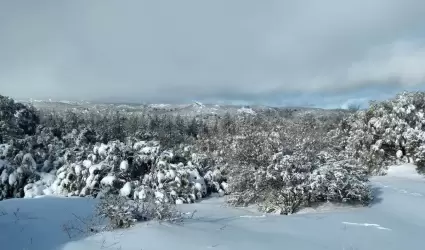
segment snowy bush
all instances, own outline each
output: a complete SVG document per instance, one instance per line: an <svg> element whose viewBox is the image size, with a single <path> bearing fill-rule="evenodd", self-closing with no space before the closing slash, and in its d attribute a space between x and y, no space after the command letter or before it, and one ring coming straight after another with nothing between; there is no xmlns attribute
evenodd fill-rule
<svg viewBox="0 0 425 250"><path fill-rule="evenodd" d="M194 152L192 147L184 146L178 147L174 150L163 150L157 141L139 141L133 138L128 138L127 142L112 141L108 143L92 143L91 139L81 139L87 137L88 131L84 129L82 133L75 131L63 136L61 140L51 134L51 129L41 128L38 135L24 139L15 140L12 144L0 144L0 155L3 159L0 173L3 180L0 186L2 193L1 199L16 197L33 197L41 195L82 196L96 196L103 188L112 192L130 197L135 197L139 189L150 188L167 195L172 194L168 202L177 203L189 203L206 196L211 190L212 183L221 179L215 178L211 182L205 181L203 177L211 166L206 165L205 157Z"/></svg>
<svg viewBox="0 0 425 250"><path fill-rule="evenodd" d="M289 214L294 212L308 202L308 179L313 167L312 164L299 154L285 155L279 153L274 156L273 162L269 165L260 167L256 166L236 168L231 173L229 189L231 193L228 202L237 206L245 206L251 204L258 204L261 210L267 212L273 212L283 214Z"/></svg>
<svg viewBox="0 0 425 250"><path fill-rule="evenodd" d="M2 177L9 180L9 176L19 184L2 184L4 198L19 197L33 197L41 195L80 196L95 196L104 189L112 193L137 199L143 190L153 190L159 196L166 197L166 201L172 203L191 203L208 195L214 185L218 186L222 179L219 171L214 169L209 171L205 161L205 156L193 152L191 147L180 147L182 149L161 151L157 141L134 141L130 140L126 143L115 141L105 144L101 143L95 144L91 147L83 146L77 147L72 150L64 149L62 155L56 159L46 160L42 166L38 166L30 154L18 153L14 158L15 163L22 167L17 168L9 164ZM21 175L15 171L24 171L27 175ZM47 169L51 170L47 173L42 171ZM25 176L34 176L32 179ZM50 165L49 169L46 165Z"/></svg>
<svg viewBox="0 0 425 250"><path fill-rule="evenodd" d="M12 139L17 138L22 138L26 135L34 135L36 131L36 128L40 121L38 114L34 107L25 105L20 103L16 103L13 99L0 95L0 143L4 143Z"/></svg>
<svg viewBox="0 0 425 250"><path fill-rule="evenodd" d="M339 128L331 132L330 136L340 139L341 149L348 153L348 157L355 159L359 159L367 168L370 173L380 173L384 171L385 166L406 162L410 162L415 164L420 168L425 167L425 153L424 149L425 137L425 119L424 115L425 103L425 92L406 92L398 95L394 98L386 101L378 102L372 102L370 106L367 110L357 112L343 122Z"/></svg>
<svg viewBox="0 0 425 250"><path fill-rule="evenodd" d="M285 127L274 133L269 131L268 133L251 132L240 138L241 142L227 150L228 158L233 164L230 168L229 179L229 190L230 194L228 201L231 205L242 206L257 204L262 211L283 214L290 214L305 206L318 202L332 201L337 202L358 202L366 205L370 198L370 193L365 170L358 164L352 166L346 162L341 162L340 151L333 144L340 141L327 136L327 130L311 117L307 117L296 123L288 122ZM250 157L243 157L246 153Z"/></svg>
<svg viewBox="0 0 425 250"><path fill-rule="evenodd" d="M32 169L27 167L27 160L19 167L15 167L6 161L0 159L0 200L8 198L23 198L25 195L25 185L39 180L39 176L32 171ZM26 158L28 161L31 166L32 159L28 154Z"/></svg>
<svg viewBox="0 0 425 250"><path fill-rule="evenodd" d="M285 155L279 154L274 158L279 158L276 162L263 169L247 168L238 168L231 179L230 186L231 193L228 200L232 204L238 206L245 206L251 204L258 204L261 211L283 214L290 214L295 212L301 208L319 202L336 202L368 204L372 198L366 171L358 165L350 161L334 161L323 163L318 161L310 162L306 157L298 153L291 155Z"/></svg>
<svg viewBox="0 0 425 250"><path fill-rule="evenodd" d="M326 163L313 171L309 178L310 198L310 202L338 202L368 204L373 198L368 182L368 178L366 170L355 161L353 160L341 160L339 161L334 161Z"/></svg>

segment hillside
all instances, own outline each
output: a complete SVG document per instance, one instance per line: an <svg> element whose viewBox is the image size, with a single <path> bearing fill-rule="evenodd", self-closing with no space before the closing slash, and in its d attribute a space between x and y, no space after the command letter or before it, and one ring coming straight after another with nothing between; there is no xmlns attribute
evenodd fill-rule
<svg viewBox="0 0 425 250"><path fill-rule="evenodd" d="M223 116L227 113L232 115L243 114L249 114L253 115L258 114L263 114L293 116L298 116L308 114L312 114L320 116L329 116L342 113L346 114L351 112L347 110L339 109L325 109L306 107L276 107L252 105L254 106L232 105L206 104L195 102L191 104L147 104L143 105L131 103L130 104L120 103L105 104L99 103L60 101L43 101L45 100L29 101L27 100L22 103L28 103L39 109L54 110L61 111L69 109L85 110L86 109L97 109L101 110L108 109L114 109L129 112L141 113L146 112L151 113L177 115L188 116Z"/></svg>

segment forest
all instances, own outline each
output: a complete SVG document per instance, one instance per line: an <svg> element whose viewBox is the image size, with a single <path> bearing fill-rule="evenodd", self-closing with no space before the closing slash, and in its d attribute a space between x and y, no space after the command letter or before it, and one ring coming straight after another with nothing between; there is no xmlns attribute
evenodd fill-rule
<svg viewBox="0 0 425 250"><path fill-rule="evenodd" d="M292 214L303 208L327 202L367 205L375 198L367 180L371 176L384 174L389 165L409 162L415 164L420 172L425 168L425 92L404 92L388 100L371 102L368 108L363 110L353 107L349 110L336 110L324 113L317 109L298 112L291 108L268 109L257 112L223 112L219 115L188 115L151 109L126 110L116 105L60 108L36 107L27 103L19 103L8 97L0 96L0 199L19 198L29 198L46 195L73 197L91 197L100 199L97 209L98 214L109 219L112 228L128 227L139 221L155 219L177 221L183 216L178 212L178 204L189 203L214 195L224 196L230 206L243 206L256 205L263 213Z"/></svg>

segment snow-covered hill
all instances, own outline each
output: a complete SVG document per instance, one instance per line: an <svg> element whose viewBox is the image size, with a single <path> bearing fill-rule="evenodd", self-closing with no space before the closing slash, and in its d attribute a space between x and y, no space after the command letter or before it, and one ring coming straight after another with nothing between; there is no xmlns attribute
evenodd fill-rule
<svg viewBox="0 0 425 250"><path fill-rule="evenodd" d="M416 250L423 249L425 226L425 215L422 210L425 205L425 180L414 172L414 165L404 165L397 167L391 167L387 176L373 177L371 182L376 196L375 201L368 207L359 208L341 207L337 208L327 205L310 211L289 216L265 215L248 208L244 209L225 207L222 198L211 198L192 205L182 205L181 209L193 215L181 225L159 224L155 222L141 223L128 230L101 233L85 238L79 236L71 238L63 228L79 218L84 218L92 213L95 200L82 198L61 198L13 199L0 201L0 240L3 249L11 250L34 249L52 250L56 249L73 250L116 249L127 250L182 249L186 250L197 249L256 249L288 249L297 250L326 249L335 250L348 249L371 250L396 250L403 249Z"/></svg>
<svg viewBox="0 0 425 250"><path fill-rule="evenodd" d="M293 116L297 116L309 114L317 116L329 116L338 113L346 113L349 111L338 109L334 110L330 109L311 108L305 107L287 107L253 106L231 105L206 104L195 102L191 104L149 104L143 105L139 104L117 103L110 104L102 103L76 102L60 101L40 101L22 101L25 103L30 103L38 109L44 109L61 111L68 109L97 109L101 110L108 109L114 109L131 112L148 112L160 114L172 114L184 116L222 116L227 113L234 115L247 114L251 115L268 113L269 114L283 114Z"/></svg>

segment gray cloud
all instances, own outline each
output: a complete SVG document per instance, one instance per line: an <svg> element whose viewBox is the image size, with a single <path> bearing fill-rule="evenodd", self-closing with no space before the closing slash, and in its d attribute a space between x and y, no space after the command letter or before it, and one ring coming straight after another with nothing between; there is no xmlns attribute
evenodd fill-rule
<svg viewBox="0 0 425 250"><path fill-rule="evenodd" d="M299 1L279 0L274 1L234 0L201 1L197 0L119 1L99 0L53 1L5 1L0 3L0 93L17 97L83 99L127 98L134 101L167 102L178 102L196 99L252 99L291 93L345 92L373 85L395 84L401 86L408 86L424 84L425 73L425 0L360 0L356 1L320 0Z"/></svg>

